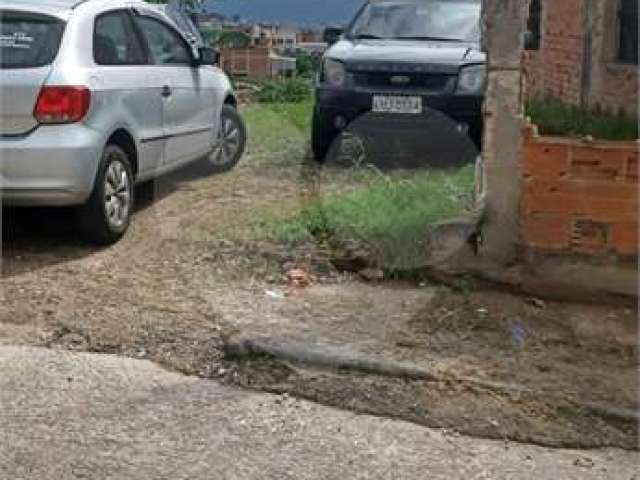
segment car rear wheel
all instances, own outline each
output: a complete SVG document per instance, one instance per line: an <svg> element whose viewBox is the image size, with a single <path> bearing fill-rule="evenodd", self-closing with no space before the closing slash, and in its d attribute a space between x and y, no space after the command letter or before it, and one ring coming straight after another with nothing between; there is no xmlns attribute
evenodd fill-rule
<svg viewBox="0 0 640 480"><path fill-rule="evenodd" d="M208 162L211 169L215 172L224 172L233 169L241 159L245 149L246 143L246 128L243 120L239 113L233 106L227 105L222 107L220 126L215 142L216 146L214 150L208 157Z"/></svg>
<svg viewBox="0 0 640 480"><path fill-rule="evenodd" d="M103 245L113 244L122 238L129 226L134 203L133 176L130 161L125 151L116 145L108 145L104 150L93 191L88 201L79 209L78 216L79 226L86 239L92 243Z"/></svg>

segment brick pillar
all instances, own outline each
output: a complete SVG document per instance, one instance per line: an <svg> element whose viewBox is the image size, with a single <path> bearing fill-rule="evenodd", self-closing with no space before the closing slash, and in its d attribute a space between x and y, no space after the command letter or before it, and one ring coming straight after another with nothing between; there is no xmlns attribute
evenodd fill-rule
<svg viewBox="0 0 640 480"><path fill-rule="evenodd" d="M529 0L484 0L484 45L488 54L488 87L485 105L485 131L483 149L483 160L486 212L486 222L483 232L484 241L481 255L493 263L508 265L515 260L519 238L519 207L521 188L520 159L522 120L522 59L524 34L529 4Z"/></svg>

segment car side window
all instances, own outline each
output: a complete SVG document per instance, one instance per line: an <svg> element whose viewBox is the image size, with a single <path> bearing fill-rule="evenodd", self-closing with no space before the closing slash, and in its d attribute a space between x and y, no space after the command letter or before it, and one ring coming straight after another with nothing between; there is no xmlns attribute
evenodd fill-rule
<svg viewBox="0 0 640 480"><path fill-rule="evenodd" d="M192 63L192 55L186 42L181 38L179 34L172 29L161 22L153 18L144 16L140 16L135 18L146 40L154 60L155 64L166 65L184 64L189 65Z"/></svg>
<svg viewBox="0 0 640 480"><path fill-rule="evenodd" d="M100 15L95 22L93 45L94 61L99 65L144 65L148 63L145 52L140 40L133 27L129 14L124 11L115 11Z"/></svg>

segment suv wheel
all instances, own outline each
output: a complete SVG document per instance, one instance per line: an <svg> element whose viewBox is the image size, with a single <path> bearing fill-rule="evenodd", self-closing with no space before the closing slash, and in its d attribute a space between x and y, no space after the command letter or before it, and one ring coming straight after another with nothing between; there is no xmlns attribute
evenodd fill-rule
<svg viewBox="0 0 640 480"><path fill-rule="evenodd" d="M317 107L313 111L312 128L312 152L315 160L320 163L324 163L326 158L330 151L333 143L338 134L334 128L323 118Z"/></svg>
<svg viewBox="0 0 640 480"><path fill-rule="evenodd" d="M215 172L223 172L228 171L234 168L240 160L244 152L246 144L246 128L243 119L235 108L229 105L224 105L222 109L221 116L220 126L217 138L215 140L216 146L213 152L209 155L208 160L211 169Z"/></svg>
<svg viewBox="0 0 640 480"><path fill-rule="evenodd" d="M119 147L115 145L108 145L104 150L101 163L96 178L94 189L88 201L79 210L79 225L84 235L90 242L103 245L113 244L122 238L129 226L134 202L133 179L132 171L128 155Z"/></svg>

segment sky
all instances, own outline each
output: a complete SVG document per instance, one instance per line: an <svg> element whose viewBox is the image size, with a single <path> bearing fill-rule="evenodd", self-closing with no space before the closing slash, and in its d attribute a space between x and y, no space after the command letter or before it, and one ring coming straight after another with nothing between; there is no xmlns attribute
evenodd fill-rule
<svg viewBox="0 0 640 480"><path fill-rule="evenodd" d="M329 24L334 25L347 24L351 19L364 0L205 0L206 10L222 13L230 17L238 15L247 20L267 21L285 23L325 25Z"/></svg>

